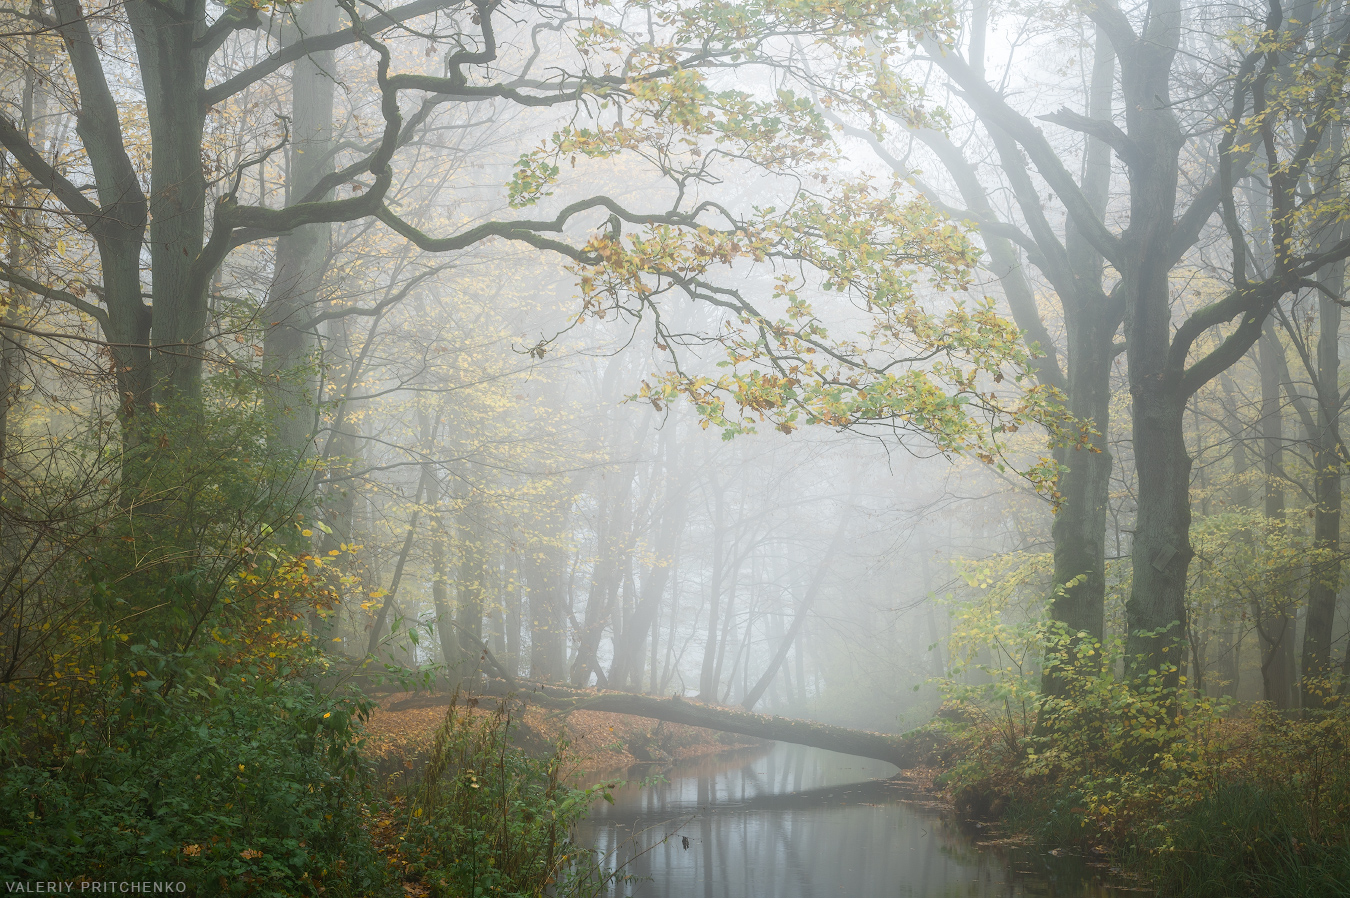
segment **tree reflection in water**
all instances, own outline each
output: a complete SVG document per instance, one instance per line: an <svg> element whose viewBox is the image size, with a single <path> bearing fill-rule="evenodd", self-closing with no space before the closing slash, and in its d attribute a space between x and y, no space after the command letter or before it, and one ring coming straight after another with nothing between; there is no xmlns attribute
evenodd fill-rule
<svg viewBox="0 0 1350 898"><path fill-rule="evenodd" d="M629 879L608 890L606 898L822 898L841 895L850 898L1103 898L1127 893L1099 882L1093 871L1076 858L1052 858L1027 850L1013 852L978 847L960 827L922 806L905 801L897 785L886 780L896 769L887 764L796 746L780 745L765 753L683 764L666 774L670 781L643 788L637 783L644 771L634 770L631 784L614 792L615 804L598 804L578 835L606 857L609 868L621 867Z"/></svg>

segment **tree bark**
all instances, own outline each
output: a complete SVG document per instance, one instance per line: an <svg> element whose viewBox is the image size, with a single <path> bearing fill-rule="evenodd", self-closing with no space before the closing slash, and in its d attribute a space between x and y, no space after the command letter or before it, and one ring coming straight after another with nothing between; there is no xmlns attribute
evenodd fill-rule
<svg viewBox="0 0 1350 898"><path fill-rule="evenodd" d="M604 631L620 608L621 565L627 561L625 552L632 520L631 495L637 466L625 463L601 482L601 501L598 508L597 551L580 632L571 671L572 685L579 687L587 685L593 672L600 678L605 676L599 665L598 654ZM616 426L615 445L622 445L623 428ZM616 359L606 372L606 382L620 364Z"/></svg>
<svg viewBox="0 0 1350 898"><path fill-rule="evenodd" d="M1183 415L1188 398L1169 353L1172 347L1171 267L1177 253L1175 220L1180 152L1185 140L1170 102L1172 69L1180 39L1181 11L1177 0L1167 0L1153 8L1143 32L1135 35L1114 5L1095 19L1109 34L1119 59L1126 126L1132 146L1139 149L1130 166L1129 228L1115 259L1122 280L1118 288L1124 299L1129 382L1133 405L1132 424L1137 482L1137 520L1132 550L1133 580L1127 604L1127 656L1133 678L1142 681L1155 675L1163 687L1176 687L1185 663L1186 575L1193 552L1189 537L1191 460L1185 444Z"/></svg>
<svg viewBox="0 0 1350 898"><path fill-rule="evenodd" d="M1065 303L1066 327L1070 335L1068 358L1068 411L1078 420L1090 422L1095 432L1086 446L1056 449L1055 457L1063 466L1056 487L1060 500L1052 525L1054 565L1054 590L1049 609L1052 620L1062 623L1074 646L1080 633L1099 643L1104 638L1105 540L1112 458L1107 448L1110 399L1110 361L1115 355L1113 340L1120 318L1117 308L1109 306L1104 296L1100 302ZM1042 688L1049 694L1060 694L1063 682L1047 667Z"/></svg>
<svg viewBox="0 0 1350 898"><path fill-rule="evenodd" d="M503 660L512 676L518 675L521 661L521 634L523 622L524 590L519 554L513 552L510 559L513 563L508 573L510 588L504 594L505 656Z"/></svg>
<svg viewBox="0 0 1350 898"><path fill-rule="evenodd" d="M86 14L77 0L54 0L53 5L79 91L77 129L97 185L97 207L77 195L61 196L62 202L75 212L98 247L106 314L97 315L111 345L120 402L118 409L123 428L123 503L128 504L140 478L142 439L146 422L153 418L151 337L152 311L142 298L141 259L149 206L137 172L126 149L115 100L107 82ZM40 158L24 165L34 174L49 172ZM13 151L22 153L20 134L3 141ZM49 177L38 178L49 185L57 178L54 169ZM5 127L0 127L0 140L7 136Z"/></svg>
<svg viewBox="0 0 1350 898"><path fill-rule="evenodd" d="M1094 432L1086 445L1056 449L1055 459L1064 466L1056 487L1061 499L1051 528L1054 547L1054 593L1049 607L1052 619L1063 624L1074 646L1080 633L1099 643L1104 638L1105 538L1112 461L1107 442L1110 419L1110 372L1116 352L1113 342L1125 309L1120 297L1103 292L1103 256L1077 228L1066 225L1064 242L1068 272L1062 273L1047 265L1064 310L1067 345L1066 389L1068 410L1078 420L1090 423ZM1097 28L1088 103L1088 117L1098 121L1111 121L1116 67L1115 54L1103 30ZM1101 139L1088 137L1081 190L1096 222L1104 224L1111 180L1111 150ZM1047 667L1042 690L1053 695L1062 693L1063 683Z"/></svg>
<svg viewBox="0 0 1350 898"><path fill-rule="evenodd" d="M745 559L743 554L732 564L727 591L727 605L722 614L722 622L721 631L717 641L717 651L711 679L713 693L705 700L718 704L728 643L732 642L736 632L737 597L741 569Z"/></svg>
<svg viewBox="0 0 1350 898"><path fill-rule="evenodd" d="M36 295L12 282L0 295L3 325L0 329L0 557L6 559L5 566L18 556L10 538L8 513L12 495L11 484L19 481L18 456L11 441L11 411L19 402L23 391L25 334L12 326L26 323L24 315L33 315L31 305ZM40 74L50 65L52 55L47 42L31 34L25 42L23 59L24 75L20 124L35 146L42 149L46 143L49 123L47 89ZM5 243L8 248L7 268L11 272L28 273L38 254L32 237L39 218L35 211L21 211L14 215L15 224L5 229ZM13 176L16 183L8 200L20 209L35 210L40 200L19 184L18 171L11 175L5 171L5 181ZM13 629L16 647L23 621L16 621ZM0 164L9 168L7 159Z"/></svg>
<svg viewBox="0 0 1350 898"><path fill-rule="evenodd" d="M201 153L208 104L202 99L210 50L198 41L206 26L191 0L167 0L161 3L128 3L125 8L135 42L151 138L148 250L152 275L154 401L166 408L190 411L200 401L204 338L208 312L207 288L212 271L203 271L198 263L204 249L206 221L206 186Z"/></svg>

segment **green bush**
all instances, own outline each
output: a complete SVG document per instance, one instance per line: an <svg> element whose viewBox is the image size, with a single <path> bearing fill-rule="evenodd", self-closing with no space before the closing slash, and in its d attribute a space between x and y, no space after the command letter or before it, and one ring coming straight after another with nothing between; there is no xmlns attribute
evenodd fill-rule
<svg viewBox="0 0 1350 898"><path fill-rule="evenodd" d="M360 822L369 794L357 753L358 734L352 723L367 710L360 701L326 698L303 680L241 664L216 677L199 675L162 689L142 687L133 670L132 688L109 690L81 727L54 729L60 740L43 739L43 728L9 729L0 794L0 874L5 880L182 880L197 895L373 894L382 888L383 869ZM22 709L31 720L59 722L59 707L30 705Z"/></svg>
<svg viewBox="0 0 1350 898"><path fill-rule="evenodd" d="M1184 898L1318 898L1350 895L1350 770L1344 762L1350 749L1350 707L1295 717L1258 705L1247 720L1232 720L1184 682L1172 687L1166 670L1132 681L1117 676L1122 650L1080 639L1070 654L1051 633L1044 656L1056 660L1061 694L1035 698L1035 726L1013 727L1005 708L990 701L968 708L963 757L943 776L959 806L971 812L1005 812L1009 824L1029 831L1047 844L1107 848L1154 882L1162 894Z"/></svg>

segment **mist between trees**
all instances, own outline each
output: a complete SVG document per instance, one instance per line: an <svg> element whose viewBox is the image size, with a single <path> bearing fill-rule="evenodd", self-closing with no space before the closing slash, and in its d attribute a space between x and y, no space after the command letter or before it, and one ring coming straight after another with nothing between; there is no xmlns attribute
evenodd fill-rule
<svg viewBox="0 0 1350 898"><path fill-rule="evenodd" d="M1347 218L1343 125L1350 32L1345 3L956 4L932 2L574 3L413 1L405 4L32 1L4 6L0 118L4 315L0 328L0 678L10 691L64 696L68 726L92 719L95 694L154 652L167 664L153 689L172 691L179 657L274 666L297 653L361 683L398 668L470 688L499 675L695 698L891 732L924 722L953 688L1014 681L1042 698L1069 695L1068 665L1122 639L1112 670L1133 684L1313 710L1332 706L1349 671L1340 530L1344 387L1340 356ZM1064 639L1047 649L1046 620Z"/></svg>

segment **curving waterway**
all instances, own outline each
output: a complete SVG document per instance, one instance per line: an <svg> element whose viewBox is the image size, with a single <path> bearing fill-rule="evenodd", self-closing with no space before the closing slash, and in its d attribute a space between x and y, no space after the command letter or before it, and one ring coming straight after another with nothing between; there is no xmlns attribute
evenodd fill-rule
<svg viewBox="0 0 1350 898"><path fill-rule="evenodd" d="M965 829L918 802L908 800L900 785L885 780L897 771L890 764L781 743L769 751L727 759L708 759L678 764L655 783L632 781L613 792L614 805L598 802L577 835L603 855L608 869L620 868L627 878L604 894L637 898L976 898L1125 898L1150 894L1104 883L1081 859L1052 857L1033 850L980 846ZM637 768L629 774L634 780L643 773Z"/></svg>

